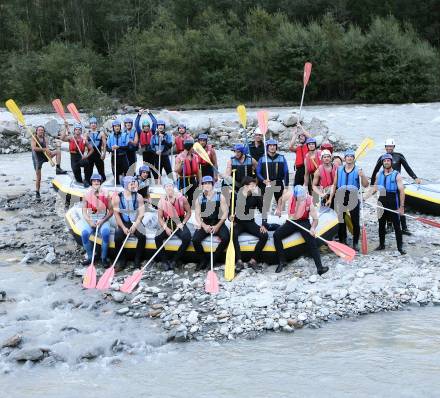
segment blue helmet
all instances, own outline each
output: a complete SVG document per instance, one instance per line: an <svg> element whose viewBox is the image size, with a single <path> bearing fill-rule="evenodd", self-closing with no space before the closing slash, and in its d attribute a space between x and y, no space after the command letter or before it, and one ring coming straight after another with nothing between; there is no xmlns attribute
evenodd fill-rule
<svg viewBox="0 0 440 398"><path fill-rule="evenodd" d="M233 148L234 151L239 151L243 153L243 154L247 154L247 152L248 152L246 147L244 146L246 145L240 144L235 144Z"/></svg>
<svg viewBox="0 0 440 398"><path fill-rule="evenodd" d="M89 121L89 125L90 124L94 123L97 124L97 118L95 117L90 117Z"/></svg>
<svg viewBox="0 0 440 398"><path fill-rule="evenodd" d="M207 134L201 133L203 134L199 134L198 139L199 140L206 140L207 142L208 138Z"/></svg>
<svg viewBox="0 0 440 398"><path fill-rule="evenodd" d="M124 189L127 189L129 184L132 182L136 181L136 179L132 176L125 176L123 180L123 183Z"/></svg>
<svg viewBox="0 0 440 398"><path fill-rule="evenodd" d="M206 175L208 176L204 176L202 179L202 184L206 183L210 183L214 184L214 181L212 176Z"/></svg>
<svg viewBox="0 0 440 398"><path fill-rule="evenodd" d="M97 180L101 182L102 182L102 178L100 174L98 174L94 173L90 178L90 182L94 181L92 180Z"/></svg>
<svg viewBox="0 0 440 398"><path fill-rule="evenodd" d="M393 159L392 155L388 153L385 154L381 156L381 161L383 162L384 160L388 160L387 159L392 161Z"/></svg>
<svg viewBox="0 0 440 398"><path fill-rule="evenodd" d="M178 128L184 128L186 131L187 127L186 124L182 123L181 122L178 126Z"/></svg>
<svg viewBox="0 0 440 398"><path fill-rule="evenodd" d="M297 185L294 187L293 194L296 197L294 198L302 197L306 196L307 192L303 185Z"/></svg>
<svg viewBox="0 0 440 398"><path fill-rule="evenodd" d="M142 123L142 127L146 126L150 126L150 122L147 120L143 120Z"/></svg>
<svg viewBox="0 0 440 398"><path fill-rule="evenodd" d="M73 127L75 128L73 129L82 129L82 124L79 123L75 123Z"/></svg>
<svg viewBox="0 0 440 398"><path fill-rule="evenodd" d="M348 156L355 157L355 151L351 149L347 149L349 150L346 150L344 154L344 158L346 158Z"/></svg>
<svg viewBox="0 0 440 398"><path fill-rule="evenodd" d="M127 117L124 119L124 123L129 123L133 124L133 119L129 117Z"/></svg>
<svg viewBox="0 0 440 398"><path fill-rule="evenodd" d="M274 145L278 146L278 144L277 140L273 139L270 139L266 141L266 146L270 145Z"/></svg>
<svg viewBox="0 0 440 398"><path fill-rule="evenodd" d="M138 171L139 175L141 175L143 171L144 172L149 172L150 170L149 166L145 165L144 165L140 166L140 167Z"/></svg>
<svg viewBox="0 0 440 398"><path fill-rule="evenodd" d="M166 127L166 122L164 120L160 119L158 120L157 121L157 126L162 125L165 127Z"/></svg>
<svg viewBox="0 0 440 398"><path fill-rule="evenodd" d="M314 143L316 146L317 142L316 139L311 137L307 139L305 143L307 144L312 143Z"/></svg>
<svg viewBox="0 0 440 398"><path fill-rule="evenodd" d="M117 126L117 125L121 126L121 124L120 120L117 119L112 122L112 127Z"/></svg>

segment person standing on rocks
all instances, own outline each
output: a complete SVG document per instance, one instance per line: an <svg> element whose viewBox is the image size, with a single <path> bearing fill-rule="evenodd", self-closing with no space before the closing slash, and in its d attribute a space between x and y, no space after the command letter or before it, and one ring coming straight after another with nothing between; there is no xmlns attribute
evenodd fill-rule
<svg viewBox="0 0 440 398"><path fill-rule="evenodd" d="M60 165L61 163L61 152L59 147L55 150L50 150L47 143L45 135L45 128L42 126L37 126L35 132L35 137L40 145L39 146L33 137L31 141L32 159L36 175L35 195L37 200L41 199L40 191L41 183L41 173L42 167L45 162L48 162L48 158L53 159L55 156L56 164L56 175L66 174L67 172L61 169Z"/></svg>
<svg viewBox="0 0 440 398"><path fill-rule="evenodd" d="M211 234L218 236L220 240L214 253L214 263L218 261L228 243L230 236L229 231L225 224L226 219L228 215L228 208L225 197L219 192L214 192L214 179L210 176L205 176L202 180L202 187L203 191L195 201L195 208L196 230L193 236L192 242L199 259L199 263L197 270L206 269L208 262L207 257L202 245L202 241Z"/></svg>
<svg viewBox="0 0 440 398"><path fill-rule="evenodd" d="M254 176L254 173L257 167L257 161L251 157L248 153L248 149L242 144L235 144L233 148L235 155L228 160L226 167L225 176L230 177L232 176L232 170L235 170L235 189L237 193L241 187L241 182L245 176Z"/></svg>
<svg viewBox="0 0 440 398"><path fill-rule="evenodd" d="M364 174L362 169L359 169L355 164L355 152L352 150L347 150L344 155L345 165L339 166L336 173L331 194L330 203L335 197L335 209L339 218L339 223L338 236L341 243L346 244L347 236L347 226L343 214L348 209L353 226L353 249L358 250L358 245L360 234L360 207L358 197L358 193L361 183L364 188L368 187L368 179Z"/></svg>
<svg viewBox="0 0 440 398"><path fill-rule="evenodd" d="M74 124L73 137L69 137L69 126L66 120L64 130L61 134L60 139L65 142L69 142L69 149L71 160L71 166L76 182L83 184L86 189L90 186L89 180L83 179L81 169L83 166L86 171L89 166L89 159L94 151L93 146L82 137L82 125L78 123Z"/></svg>
<svg viewBox="0 0 440 398"><path fill-rule="evenodd" d="M218 169L217 159L216 152L213 145L208 144L208 134L199 134L198 141L205 150L215 168ZM202 177L208 175L215 178L214 168L201 157L199 156L199 164L201 169L201 173Z"/></svg>
<svg viewBox="0 0 440 398"><path fill-rule="evenodd" d="M403 154L394 151L395 147L395 143L394 139L387 139L385 142L385 148L386 152L392 156L392 169L400 173L402 166L411 178L413 178L417 184L421 184L421 179L417 177L413 170L412 170ZM382 166L383 165L382 158L383 157L379 157L376 164L372 174L371 181L371 185L375 184L377 174ZM407 226L406 218L404 215L400 215L400 221L403 235L412 235Z"/></svg>
<svg viewBox="0 0 440 398"><path fill-rule="evenodd" d="M190 139L184 141L184 149L175 159L175 171L178 175L177 184L178 188L187 198L192 207L194 192L197 188L201 179L201 174L199 164L199 157L194 152L193 147L194 141Z"/></svg>
<svg viewBox="0 0 440 398"><path fill-rule="evenodd" d="M187 132L187 127L185 124L181 123L178 126L177 134L175 138L175 144L176 154L180 154L181 153L185 150L184 145L185 141L193 139L193 138L189 132Z"/></svg>
<svg viewBox="0 0 440 398"><path fill-rule="evenodd" d="M327 272L329 268L322 265L320 254L316 240L316 228L318 224L318 212L313 203L312 197L307 192L304 186L298 185L293 188L293 192L287 191L279 201L275 215L280 216L286 202L289 202L288 207L288 217L303 227L309 230L309 232L305 231L292 223L288 221L277 229L274 233L273 238L276 250L276 254L278 258L278 265L275 272L279 274L287 265L285 253L282 240L296 232L300 232L308 247L317 269L317 273L321 275ZM309 217L312 217L313 221L310 224Z"/></svg>
<svg viewBox="0 0 440 398"><path fill-rule="evenodd" d="M289 173L287 161L283 155L277 153L278 143L275 139L270 139L266 141L267 151L267 157L265 156L261 157L257 164L256 173L261 191L265 201L270 204L273 195L276 202L281 198L284 188L289 185ZM265 195L266 190L270 190L268 195ZM266 170L268 170L268 177L266 174Z"/></svg>
<svg viewBox="0 0 440 398"><path fill-rule="evenodd" d="M308 148L306 142L307 138L310 138L310 134L303 129L302 128L300 133L297 125L295 136L292 137L289 147L291 151L295 152L296 156L295 161L295 169L294 186L299 185L304 185L305 167L305 157L308 151Z"/></svg>
<svg viewBox="0 0 440 398"><path fill-rule="evenodd" d="M258 209L263 215L263 199L257 186L257 180L250 176L245 176L242 181L242 187L238 193L236 202L237 204L235 216L231 216L231 222L234 222L233 235L233 240L235 248L237 271L243 267L239 242L239 236L244 233L247 233L258 238L258 241L248 263L252 268L256 269L259 262L262 262L262 252L268 240L268 227L267 220L263 216L262 226L258 225L255 221L255 210Z"/></svg>
<svg viewBox="0 0 440 398"><path fill-rule="evenodd" d="M154 177L158 179L159 184L159 176L161 176L164 169L167 175L171 175L172 171L169 154L172 147L172 137L170 133L166 133L165 129L166 125L164 120L157 120L157 128L155 133L151 139L150 146L152 150L155 154L155 162L153 172Z"/></svg>
<svg viewBox="0 0 440 398"><path fill-rule="evenodd" d="M176 263L180 261L191 241L191 234L186 224L191 216L191 208L187 199L179 192L175 193L173 181L169 179L165 179L163 186L165 190L165 194L160 199L158 207L158 221L161 228L158 235L155 236L156 248L160 248L165 240L177 229L175 234L180 238L181 242L177 251L171 259L163 248L160 255L161 262L165 265L163 267L164 271L172 270L176 267Z"/></svg>
<svg viewBox="0 0 440 398"><path fill-rule="evenodd" d="M128 138L127 153L129 168L134 164L136 168L137 158L136 156L139 145L139 138L138 134L136 130L133 126L133 119L127 116L124 120L124 128L123 133L127 134Z"/></svg>
<svg viewBox="0 0 440 398"><path fill-rule="evenodd" d="M308 138L306 141L307 149L308 147L308 152L305 156L304 161L305 167L304 186L308 187L309 194L312 194L312 185L314 174L319 167L322 163L321 158L321 151L317 149L317 144L316 139L312 138Z"/></svg>
<svg viewBox="0 0 440 398"><path fill-rule="evenodd" d="M144 109L140 109L137 116L135 120L135 127L137 132L139 136L139 142L142 152L143 162L151 168L156 164L156 154L152 149L150 145L152 137L155 133L157 125L157 121L154 115L148 110L146 111L152 122L151 130L150 128L150 121L146 120L142 120L142 129L140 126L140 120L144 112Z"/></svg>
<svg viewBox="0 0 440 398"><path fill-rule="evenodd" d="M107 141L107 151L111 153L111 158L112 170L114 177L116 180L116 184L120 184L120 176L125 176L129 168L127 153L128 143L128 135L121 130L121 122L118 120L113 120L112 125L113 133L110 134Z"/></svg>
<svg viewBox="0 0 440 398"><path fill-rule="evenodd" d="M107 138L104 132L100 132L97 128L97 121L96 117L90 117L89 122L90 130L88 131L86 136L88 143L92 146L94 150L89 159L88 165L85 169L85 177L86 181L90 181L93 171L93 167L96 166L97 172L101 175L102 183L105 182L106 178L104 166L104 162L106 154L106 146Z"/></svg>
<svg viewBox="0 0 440 398"><path fill-rule="evenodd" d="M254 141L249 144L249 151L252 158L257 162L258 162L260 158L264 155L264 149L263 136L259 128L260 127L257 127L254 132Z"/></svg>
<svg viewBox="0 0 440 398"><path fill-rule="evenodd" d="M118 253L127 234L134 234L137 239L137 244L135 254L135 267L139 269L143 257L146 241L145 228L142 222L144 216L145 210L143 203L143 198L137 191L137 183L135 177L130 176L126 176L123 180L124 191L118 194L113 196L112 202L115 218L117 225L117 229L115 233L115 251ZM116 270L119 271L126 268L127 262L126 256L123 249L120 258L119 263Z"/></svg>
<svg viewBox="0 0 440 398"><path fill-rule="evenodd" d="M376 250L385 250L385 242L386 222L388 221L392 222L394 228L398 251L404 256L406 253L403 248L403 242L402 233L400 225L400 218L404 213L405 194L402 177L398 171L393 169L393 158L392 154L388 153L382 156L383 169L377 173L375 180L378 183L375 187L375 191L380 190L379 203L382 207L398 211L398 214L381 209L377 210L383 213L379 219L379 237L380 243Z"/></svg>
<svg viewBox="0 0 440 398"><path fill-rule="evenodd" d="M149 192L150 182L149 184L150 176L150 169L148 165L143 165L139 167L137 179L138 187L138 193L143 197L144 201L144 203L151 203L151 201Z"/></svg>
<svg viewBox="0 0 440 398"><path fill-rule="evenodd" d="M91 187L87 192L84 198L82 211L84 219L89 225L82 231L82 242L87 254L87 259L81 263L84 265L91 265L93 252L92 247L92 243L89 239L92 234L94 235L96 228L98 228L98 234L102 237L101 254L101 262L104 267L109 267L109 261L107 257L110 235L110 229L109 220L113 214L113 210L110 198L107 192L101 188L102 178L100 174L93 174L90 179Z"/></svg>
<svg viewBox="0 0 440 398"><path fill-rule="evenodd" d="M313 180L313 191L318 194L321 199L321 204L325 206L331 206L330 197L331 192L337 168L332 165L331 158L331 154L329 150L326 149L321 152L321 156L322 164L318 168L314 175Z"/></svg>

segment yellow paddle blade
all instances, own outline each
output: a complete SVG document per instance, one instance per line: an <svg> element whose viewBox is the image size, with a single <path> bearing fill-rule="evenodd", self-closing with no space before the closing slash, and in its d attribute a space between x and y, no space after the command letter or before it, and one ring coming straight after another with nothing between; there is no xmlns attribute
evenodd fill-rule
<svg viewBox="0 0 440 398"><path fill-rule="evenodd" d="M360 160L364 155L365 157L366 152L371 149L375 146L375 142L370 138L365 138L367 139L364 139L358 148L355 153L355 160Z"/></svg>
<svg viewBox="0 0 440 398"><path fill-rule="evenodd" d="M26 126L25 122L24 117L21 111L18 107L14 100L10 99L8 100L7 100L5 104L7 108L14 116L20 125L21 124L22 126Z"/></svg>
<svg viewBox="0 0 440 398"><path fill-rule="evenodd" d="M353 225L350 213L349 212L345 212L344 215L344 220L350 233L353 234Z"/></svg>
<svg viewBox="0 0 440 398"><path fill-rule="evenodd" d="M237 107L237 114L238 112L240 122L243 128L246 128L247 122L247 118L246 109L244 105L240 105L238 106Z"/></svg>
<svg viewBox="0 0 440 398"><path fill-rule="evenodd" d="M196 142L193 146L194 151L198 154L201 158L212 166L213 165L207 153L200 143Z"/></svg>
<svg viewBox="0 0 440 398"><path fill-rule="evenodd" d="M235 248L233 242L234 241L230 241L226 252L225 266L225 270L224 275L226 281L231 281L234 279L235 275ZM231 235L232 233L232 228L231 230Z"/></svg>

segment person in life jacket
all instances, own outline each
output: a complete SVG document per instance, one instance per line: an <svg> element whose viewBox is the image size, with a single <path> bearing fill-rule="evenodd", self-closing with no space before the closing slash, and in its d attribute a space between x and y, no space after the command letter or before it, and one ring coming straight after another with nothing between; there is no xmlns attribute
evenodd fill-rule
<svg viewBox="0 0 440 398"><path fill-rule="evenodd" d="M199 157L194 153L193 146L194 143L192 139L184 141L184 149L175 159L175 171L178 175L177 184L178 189L186 196L191 206L192 206L194 192L197 188L201 179L201 174L199 164Z"/></svg>
<svg viewBox="0 0 440 398"><path fill-rule="evenodd" d="M130 117L126 117L124 120L124 126L123 133L127 134L128 138L127 155L129 167L134 164L136 165L137 160L136 156L139 145L139 136L137 132L136 128L133 127L133 119Z"/></svg>
<svg viewBox="0 0 440 398"><path fill-rule="evenodd" d="M87 132L86 137L88 142L92 146L94 150L89 159L88 165L85 169L85 177L86 181L89 181L92 175L94 166L96 166L96 171L100 174L102 179L102 184L106 180L104 164L106 153L106 144L107 138L104 132L100 132L97 128L97 121L96 117L90 117L89 122L90 130Z"/></svg>
<svg viewBox="0 0 440 398"><path fill-rule="evenodd" d="M198 141L205 150L209 158L216 169L218 169L217 159L216 152L213 145L208 144L208 134L199 134ZM214 168L201 157L199 156L199 164L201 169L201 173L202 177L209 175L215 178Z"/></svg>
<svg viewBox="0 0 440 398"><path fill-rule="evenodd" d="M260 191L257 186L257 180L250 176L244 176L242 183L242 187L237 194L235 216L231 216L231 222L234 222L233 235L233 240L235 248L237 270L243 267L241 252L239 242L239 236L244 233L247 233L258 238L258 241L248 263L252 268L256 269L258 263L262 262L262 252L268 240L268 228L267 219L263 218L261 227L255 221L255 211L257 208L262 215L263 213L263 198Z"/></svg>
<svg viewBox="0 0 440 398"><path fill-rule="evenodd" d="M304 184L305 168L305 157L308 151L308 147L306 143L306 140L311 137L309 133L302 128L303 127L297 125L295 133L292 138L289 145L289 150L296 153L294 170L295 168L294 186Z"/></svg>
<svg viewBox="0 0 440 398"><path fill-rule="evenodd" d="M145 203L151 203L150 192L149 194L150 180L150 170L149 166L145 165L141 165L138 171L137 181L138 185L138 192L143 198Z"/></svg>
<svg viewBox="0 0 440 398"><path fill-rule="evenodd" d="M304 186L308 187L309 194L313 193L312 192L312 183L314 174L319 167L322 163L321 158L321 151L317 149L317 144L316 139L312 138L308 138L306 141L307 149L308 147L308 152L305 156L304 161L305 167Z"/></svg>
<svg viewBox="0 0 440 398"><path fill-rule="evenodd" d="M254 176L257 165L257 161L251 157L248 153L248 149L245 145L241 144L234 144L233 151L235 152L234 156L230 158L227 163L225 172L225 176L231 178L232 174L232 170L235 170L235 189L237 193L241 187L241 182L245 176Z"/></svg>
<svg viewBox="0 0 440 398"><path fill-rule="evenodd" d="M421 184L421 179L417 177L413 170L412 170L403 154L394 151L395 147L395 141L392 139L387 139L385 142L385 148L386 152L392 156L392 169L400 173L401 173L402 166L410 177L414 179L417 184ZM374 185L376 181L376 176L382 166L382 159L380 156L376 164L372 174L371 181L371 185ZM405 235L412 235L407 226L406 218L403 214L400 218L402 233Z"/></svg>
<svg viewBox="0 0 440 398"><path fill-rule="evenodd" d="M333 166L331 160L333 159L329 150L326 149L321 151L321 157L322 163L314 173L313 184L313 191L318 194L321 199L322 204L327 207L331 205L330 198L330 194L332 189L337 167Z"/></svg>
<svg viewBox="0 0 440 398"><path fill-rule="evenodd" d="M264 155L259 161L256 170L256 174L258 178L260 188L264 197L264 201L268 201L269 204L273 195L277 203L282 195L284 188L289 185L289 173L287 161L283 155L277 153L278 142L273 139L266 140L267 152L267 159ZM266 161L269 175L268 177L266 174ZM266 189L270 189L267 196L265 195Z"/></svg>
<svg viewBox="0 0 440 398"><path fill-rule="evenodd" d="M150 146L152 150L155 154L155 163L152 169L153 176L157 179L159 175L162 175L162 171L165 170L166 174L169 175L173 172L172 171L170 160L170 151L173 145L172 141L172 137L170 133L166 133L165 130L166 125L164 120L157 120L157 128L155 133L151 139Z"/></svg>
<svg viewBox="0 0 440 398"><path fill-rule="evenodd" d="M199 258L199 262L197 270L205 269L208 263L208 259L202 245L202 241L211 234L218 236L220 240L214 253L214 264L218 261L228 243L230 236L229 231L225 224L226 219L228 215L228 208L225 197L219 192L214 191L214 179L210 176L205 176L202 180L202 192L195 201L195 217L196 221L195 225L196 229L192 240L194 248Z"/></svg>
<svg viewBox="0 0 440 398"><path fill-rule="evenodd" d="M175 234L180 238L181 242L178 249L172 258L162 249L160 256L164 271L167 271L175 268L177 262L181 260L191 241L191 234L186 224L191 216L191 208L187 199L179 192L175 192L173 181L166 178L163 184L165 191L165 195L162 195L158 205L158 221L161 228L155 238L156 248L160 248L165 240L176 230Z"/></svg>
<svg viewBox="0 0 440 398"><path fill-rule="evenodd" d="M112 123L112 128L113 132L108 136L107 145L107 151L111 153L111 157L112 171L115 178L117 184L120 184L120 176L125 176L129 168L127 153L128 143L128 135L121 130L121 122L118 120L114 120ZM114 156L116 151L116 157Z"/></svg>
<svg viewBox="0 0 440 398"><path fill-rule="evenodd" d="M127 234L135 235L137 239L137 244L135 252L135 267L139 269L143 257L146 241L146 233L145 228L142 222L144 216L145 210L143 198L137 191L137 182L134 176L126 176L123 180L123 184L124 190L118 194L113 196L112 202L117 229L115 233L115 252L118 253ZM127 260L123 249L120 256L117 271L126 268Z"/></svg>
<svg viewBox="0 0 440 398"><path fill-rule="evenodd" d="M402 233L400 225L400 218L404 213L405 194L402 177L398 171L392 168L393 158L392 154L388 153L382 156L383 169L377 173L375 180L376 184L374 188L375 191L379 190L379 206L393 210L397 210L400 214L395 213L381 209L377 209L381 216L379 219L379 237L380 243L376 250L385 250L385 244L386 222L389 221L393 223L398 250L402 255L406 254L403 248L403 244Z"/></svg>
<svg viewBox="0 0 440 398"><path fill-rule="evenodd" d="M258 162L260 158L264 155L264 150L263 135L260 130L258 126L254 132L254 141L249 144L249 152L252 158L257 162Z"/></svg>
<svg viewBox="0 0 440 398"><path fill-rule="evenodd" d="M157 120L153 114L148 110L146 111L148 115L152 122L151 129L150 126L150 121L145 119L144 119L140 126L140 120L145 111L144 109L140 109L137 116L135 120L135 127L137 132L139 136L139 144L142 151L143 163L152 168L155 164L156 155L150 146L151 138L155 134L157 126Z"/></svg>
<svg viewBox="0 0 440 398"><path fill-rule="evenodd" d="M294 187L293 192L287 190L279 202L276 211L276 215L280 216L286 202L288 202L288 218L305 228L309 230L309 233L288 221L277 229L274 233L273 238L278 260L278 265L275 272L280 273L287 264L282 240L298 231L304 239L317 268L317 273L321 275L327 272L330 268L322 265L319 251L316 240L316 228L318 224L318 212L313 203L312 197L307 192L304 186L298 185ZM310 223L309 217L312 217L313 221Z"/></svg>
<svg viewBox="0 0 440 398"><path fill-rule="evenodd" d="M33 164L36 175L36 190L35 192L37 201L41 199L40 193L41 179L41 173L42 167L45 162L48 162L48 158L53 159L55 156L56 162L56 174L58 175L67 173L66 171L62 170L60 166L61 162L61 152L59 147L55 150L51 150L49 149L47 140L45 136L45 128L42 126L37 126L35 130L35 139L34 138L33 137L31 141L32 157ZM36 139L40 145L39 146L35 140Z"/></svg>
<svg viewBox="0 0 440 398"><path fill-rule="evenodd" d="M338 234L340 242L346 244L347 236L347 227L343 215L344 211L348 210L350 214L353 227L353 249L358 250L358 245L360 233L360 209L358 197L358 192L361 182L363 187L368 187L368 180L361 169L355 165L355 152L352 150L347 150L344 155L345 165L339 166L336 172L333 184L333 187L330 198L330 202L334 200L335 209L339 218L339 225Z"/></svg>
<svg viewBox="0 0 440 398"><path fill-rule="evenodd" d="M332 156L332 162L333 166L337 169L339 166L343 165L343 160L342 156L338 153L333 153Z"/></svg>
<svg viewBox="0 0 440 398"><path fill-rule="evenodd" d="M190 135L187 131L187 127L185 124L181 123L178 126L177 134L175 138L175 144L176 154L181 154L184 150L184 144L185 140L191 140L192 138L191 133Z"/></svg>
<svg viewBox="0 0 440 398"><path fill-rule="evenodd" d="M90 186L89 181L82 177L81 167L86 169L89 165L89 157L93 154L94 150L92 146L82 135L82 125L78 123L74 124L73 137L69 137L69 126L66 120L64 130L61 134L60 139L65 142L69 142L69 149L71 160L71 166L76 182L83 184L86 188Z"/></svg>
<svg viewBox="0 0 440 398"><path fill-rule="evenodd" d="M93 243L89 240L90 236L95 234L96 228L98 228L98 235L102 237L101 252L101 262L104 267L108 267L110 265L107 257L110 235L110 229L109 220L113 214L113 210L108 192L107 192L101 188L102 178L99 174L93 174L90 179L91 187L87 192L82 202L83 203L82 212L84 219L88 225L82 232L82 242L87 254L87 258L81 265L88 265L92 263Z"/></svg>

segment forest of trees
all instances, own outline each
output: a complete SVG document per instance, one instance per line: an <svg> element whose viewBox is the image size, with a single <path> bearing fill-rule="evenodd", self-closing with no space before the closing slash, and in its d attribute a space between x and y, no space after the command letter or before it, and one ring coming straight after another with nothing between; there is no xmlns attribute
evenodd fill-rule
<svg viewBox="0 0 440 398"><path fill-rule="evenodd" d="M313 63L312 80L307 92L307 101L407 102L439 100L440 94L440 2L435 0L174 0L4 0L0 2L0 54L2 61L0 72L0 99L13 98L23 103L46 102L56 97L74 101L84 108L110 108L114 97L124 102L153 106L232 104L238 102L295 102L300 98L302 86L302 70L305 60Z"/></svg>

